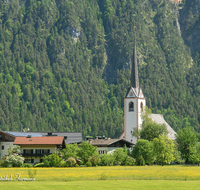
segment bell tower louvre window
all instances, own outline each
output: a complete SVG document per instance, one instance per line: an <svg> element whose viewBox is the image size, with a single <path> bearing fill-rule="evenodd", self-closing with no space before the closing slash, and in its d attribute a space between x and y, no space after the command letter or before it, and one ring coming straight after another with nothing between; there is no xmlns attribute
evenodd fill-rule
<svg viewBox="0 0 200 190"><path fill-rule="evenodd" d="M141 107L141 111L143 111L143 102L141 102L140 107Z"/></svg>
<svg viewBox="0 0 200 190"><path fill-rule="evenodd" d="M134 111L134 104L135 103L131 102L129 104L129 111Z"/></svg>

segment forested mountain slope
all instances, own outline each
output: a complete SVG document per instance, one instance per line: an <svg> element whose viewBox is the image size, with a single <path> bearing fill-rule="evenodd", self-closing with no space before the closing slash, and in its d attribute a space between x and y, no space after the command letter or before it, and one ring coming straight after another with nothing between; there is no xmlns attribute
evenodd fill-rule
<svg viewBox="0 0 200 190"><path fill-rule="evenodd" d="M156 113L162 113L171 126L176 130L190 124L198 131L200 118L198 118L200 94L198 55L190 52L190 48L185 45L184 40L178 27L178 8L176 4L168 0L41 0L14 0L10 1L0 0L0 129L18 131L24 128L28 128L32 131L82 131L84 136L89 135L104 135L117 138L123 130L123 99L130 84L130 72L132 55L134 21L136 29L140 84L147 99L147 105ZM187 3L183 1L182 10L186 7Z"/></svg>

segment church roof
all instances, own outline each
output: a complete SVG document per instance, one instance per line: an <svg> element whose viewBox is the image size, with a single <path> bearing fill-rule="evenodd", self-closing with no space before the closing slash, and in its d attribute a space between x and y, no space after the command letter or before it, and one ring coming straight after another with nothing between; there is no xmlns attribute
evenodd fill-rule
<svg viewBox="0 0 200 190"><path fill-rule="evenodd" d="M158 114L152 114L151 116L152 120L158 124L165 124L169 133L168 132L168 136L171 140L175 140L175 135L176 133L165 120L163 116L164 115Z"/></svg>
<svg viewBox="0 0 200 190"><path fill-rule="evenodd" d="M135 88L131 87L129 88L128 88L125 98L132 98L135 97L133 98L137 97L144 98L144 96L141 88Z"/></svg>
<svg viewBox="0 0 200 190"><path fill-rule="evenodd" d="M139 79L138 75L137 60L136 45L136 33L134 32L135 33L134 36L134 41L133 56L132 68L131 75L131 85L132 87L137 89L138 87L139 89Z"/></svg>
<svg viewBox="0 0 200 190"><path fill-rule="evenodd" d="M144 98L144 96L142 90L139 86L139 80L138 73L137 60L136 43L136 34L134 31L134 39L133 56L132 66L131 75L131 87L128 88L125 98L133 98L137 97Z"/></svg>
<svg viewBox="0 0 200 190"><path fill-rule="evenodd" d="M119 138L119 139L123 139L125 134L124 131L123 131Z"/></svg>

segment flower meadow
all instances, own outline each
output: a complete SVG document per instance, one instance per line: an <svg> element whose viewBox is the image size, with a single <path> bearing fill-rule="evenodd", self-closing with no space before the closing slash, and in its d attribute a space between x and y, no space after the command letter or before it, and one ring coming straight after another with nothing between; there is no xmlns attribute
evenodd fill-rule
<svg viewBox="0 0 200 190"><path fill-rule="evenodd" d="M171 180L200 180L200 167L196 166L109 166L107 167L79 167L69 168L33 168L30 170L37 170L37 174L35 177L36 181L67 181L88 180L96 180L101 179L101 175L106 176L106 179L113 180ZM21 174L21 176L25 178L28 177L28 171L31 169L25 168L0 168L0 177L4 177L6 175L10 175Z"/></svg>

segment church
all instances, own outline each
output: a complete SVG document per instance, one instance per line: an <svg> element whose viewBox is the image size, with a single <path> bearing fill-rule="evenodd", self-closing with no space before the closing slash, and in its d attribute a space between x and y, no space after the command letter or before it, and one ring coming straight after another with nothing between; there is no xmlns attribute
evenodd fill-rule
<svg viewBox="0 0 200 190"><path fill-rule="evenodd" d="M124 99L124 131L120 137L118 138L123 139L124 139L135 144L136 144L137 140L137 138L133 136L132 137L133 130L134 128L141 129L142 123L141 112L142 114L143 109L146 105L146 99L144 95L142 90L139 85L139 80L137 62L136 41L136 34L135 37L134 42L133 57L131 75L131 84L127 91L127 92ZM159 114L151 114L151 117L153 121L159 124L165 124L169 133L168 132L168 137L173 140L175 140L175 135L176 133L169 125L164 119L163 115Z"/></svg>

